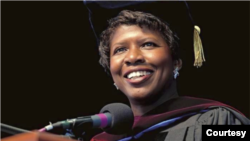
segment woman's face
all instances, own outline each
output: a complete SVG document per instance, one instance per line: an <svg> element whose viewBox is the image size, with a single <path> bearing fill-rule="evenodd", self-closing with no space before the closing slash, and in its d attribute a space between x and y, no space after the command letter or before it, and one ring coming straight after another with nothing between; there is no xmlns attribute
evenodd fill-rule
<svg viewBox="0 0 250 141"><path fill-rule="evenodd" d="M114 81L120 90L127 96L130 101L147 101L156 96L159 91L163 90L173 78L173 60L172 62L171 52L169 47L159 32L145 28L141 28L135 25L120 25L116 30L111 38L110 43L110 70Z"/></svg>

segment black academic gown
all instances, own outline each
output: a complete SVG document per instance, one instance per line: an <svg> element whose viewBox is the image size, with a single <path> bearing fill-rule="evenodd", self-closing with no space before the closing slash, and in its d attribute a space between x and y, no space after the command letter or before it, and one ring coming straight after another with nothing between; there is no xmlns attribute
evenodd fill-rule
<svg viewBox="0 0 250 141"><path fill-rule="evenodd" d="M244 115L234 108L225 104L216 101L198 98L188 97L179 97L168 101L154 109L142 116L136 116L135 118L133 127L131 131L123 135L112 135L104 132L93 137L91 141L119 141L117 140L126 141L184 141L201 141L201 129L202 125L250 125L250 120L244 116ZM170 124L165 125L157 127L159 125L163 125L169 121L171 121ZM147 131L149 128L154 130ZM158 128L153 129L154 127ZM174 119L174 121L171 120Z"/></svg>

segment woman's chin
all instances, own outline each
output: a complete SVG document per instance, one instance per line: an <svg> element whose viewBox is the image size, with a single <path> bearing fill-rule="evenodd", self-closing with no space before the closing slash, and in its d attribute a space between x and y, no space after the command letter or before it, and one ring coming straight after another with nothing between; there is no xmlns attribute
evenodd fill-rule
<svg viewBox="0 0 250 141"><path fill-rule="evenodd" d="M151 97L153 97L149 95L151 94L145 93L133 93L135 94L130 94L128 97L128 98L132 103L132 101L138 103L143 103L147 102L150 98Z"/></svg>

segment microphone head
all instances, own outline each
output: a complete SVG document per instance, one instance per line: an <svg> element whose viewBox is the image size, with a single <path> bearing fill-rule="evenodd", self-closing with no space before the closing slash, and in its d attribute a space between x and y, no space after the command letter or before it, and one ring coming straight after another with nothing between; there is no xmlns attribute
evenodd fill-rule
<svg viewBox="0 0 250 141"><path fill-rule="evenodd" d="M134 116L132 111L130 107L124 104L120 103L113 103L105 106L101 109L100 113L107 113L107 112L111 114L112 118L112 122L110 127L108 128L102 129L106 132L110 134L114 134L116 135L123 134L127 132L132 129L133 124L134 120Z"/></svg>

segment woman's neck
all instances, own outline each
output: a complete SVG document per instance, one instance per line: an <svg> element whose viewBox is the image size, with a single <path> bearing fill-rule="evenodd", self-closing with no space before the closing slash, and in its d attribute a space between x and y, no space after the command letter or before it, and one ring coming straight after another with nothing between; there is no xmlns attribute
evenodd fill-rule
<svg viewBox="0 0 250 141"><path fill-rule="evenodd" d="M171 84L168 86L166 86L165 90L163 90L159 96L159 97L156 98L156 100L149 102L145 103L131 102L130 102L132 110L134 114L134 116L141 116L157 107L167 101L174 98L177 98L178 96L176 85L176 81L174 79Z"/></svg>

